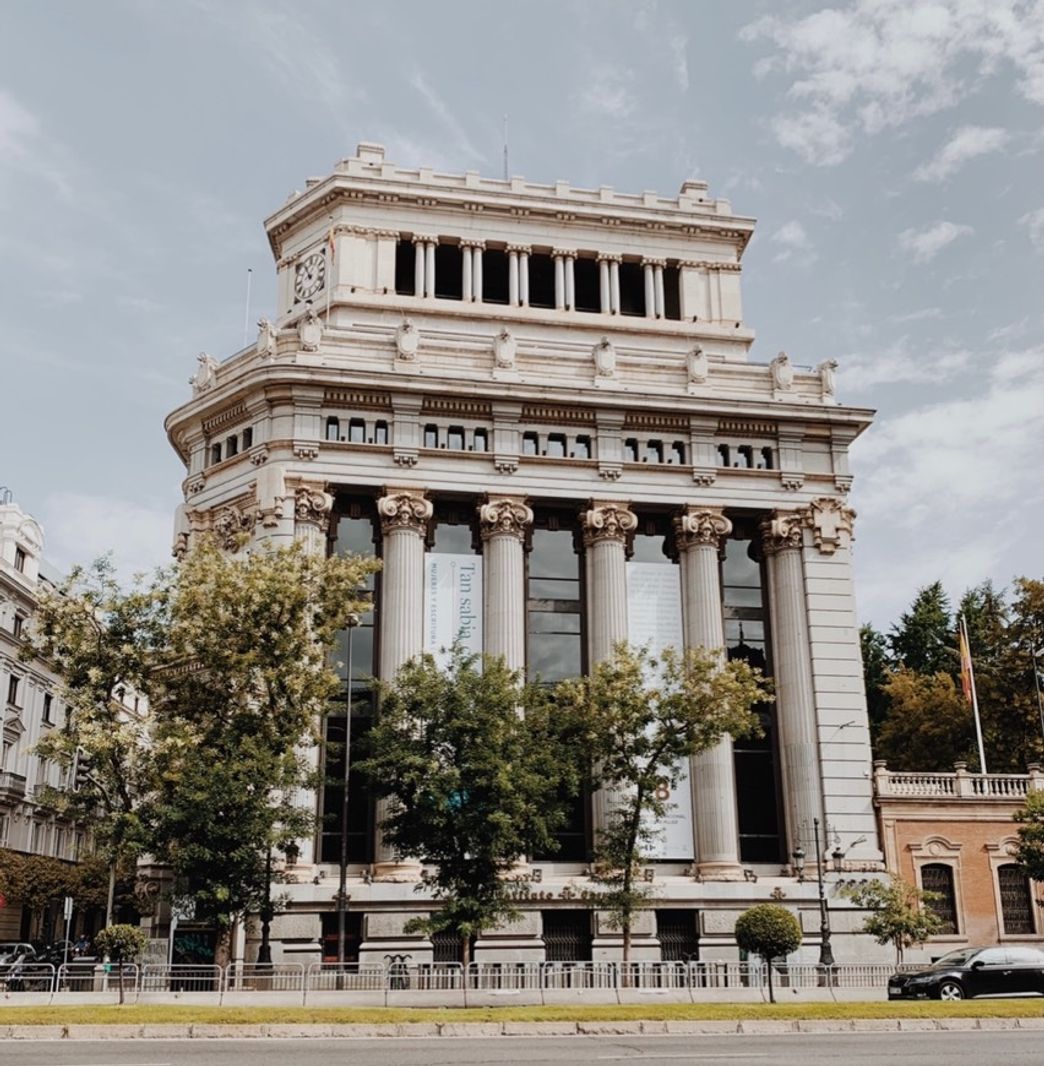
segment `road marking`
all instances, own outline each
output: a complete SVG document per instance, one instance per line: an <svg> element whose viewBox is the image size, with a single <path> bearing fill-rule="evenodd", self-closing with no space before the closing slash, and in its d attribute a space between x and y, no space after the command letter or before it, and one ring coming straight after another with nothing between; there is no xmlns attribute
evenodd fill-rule
<svg viewBox="0 0 1044 1066"><path fill-rule="evenodd" d="M635 1055L603 1055L598 1057L600 1061L615 1061L654 1062L672 1059L691 1061L703 1060L714 1061L725 1059L738 1059L767 1058L772 1057L767 1053L705 1053L701 1054L687 1053L656 1054L648 1055L640 1052Z"/></svg>

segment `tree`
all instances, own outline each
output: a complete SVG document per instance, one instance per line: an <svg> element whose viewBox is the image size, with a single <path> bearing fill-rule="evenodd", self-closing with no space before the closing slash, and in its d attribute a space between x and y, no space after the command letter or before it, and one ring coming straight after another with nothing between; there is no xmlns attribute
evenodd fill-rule
<svg viewBox="0 0 1044 1066"><path fill-rule="evenodd" d="M140 806L149 781L149 742L147 721L125 705L130 693L149 696L151 658L161 635L161 599L155 586L138 583L128 592L121 588L109 558L101 558L85 569L77 567L54 590L41 593L28 639L20 654L25 661L40 657L49 662L62 680L62 697L68 708L64 724L45 733L34 749L40 758L53 760L67 771L71 788L41 790L40 799L68 819L89 822L95 847L109 863L109 885L105 920L112 922L117 867L133 860L142 848Z"/></svg>
<svg viewBox="0 0 1044 1066"><path fill-rule="evenodd" d="M1030 879L1037 881L1044 881L1044 792L1032 791L1027 794L1023 807L1014 813L1014 819L1020 823L1018 830L1019 841L1014 850L1014 857Z"/></svg>
<svg viewBox="0 0 1044 1066"><path fill-rule="evenodd" d="M874 879L843 891L859 908L873 912L864 920L863 931L872 936L879 945L891 944L895 947L897 967L902 962L904 950L913 945L921 945L942 928L942 922L930 905L941 900L940 894L921 890L898 876L893 876L890 884Z"/></svg>
<svg viewBox="0 0 1044 1066"><path fill-rule="evenodd" d="M301 545L247 555L228 555L206 539L180 563L165 594L165 642L153 677L155 724L155 791L146 809L151 849L158 860L169 865L183 893L195 899L197 916L214 921L219 932L216 962L228 962L231 928L246 912L259 910L268 897L268 859L270 850L313 829L315 815L294 803L297 790L318 784L307 753L320 741L317 726L340 682L329 661L337 633L364 606L358 592L378 563L360 556L323 558L307 553Z"/></svg>
<svg viewBox="0 0 1044 1066"><path fill-rule="evenodd" d="M891 666L888 638L869 624L863 624L859 631L871 742L875 748L882 727L888 716L889 708L889 701L886 689Z"/></svg>
<svg viewBox="0 0 1044 1066"><path fill-rule="evenodd" d="M134 963L142 957L148 945L148 939L144 930L136 926L125 924L115 924L102 929L95 937L95 949L104 957L117 964L118 970L119 998L120 1004L124 1003L123 967L126 962Z"/></svg>
<svg viewBox="0 0 1044 1066"><path fill-rule="evenodd" d="M585 725L587 750L596 784L616 795L606 823L596 832L594 878L605 887L598 904L609 912L610 924L623 932L623 962L629 962L633 913L644 905L650 893L640 874L644 854L655 835L654 820L662 818L667 811L669 791L675 787L684 761L715 746L725 734L742 735L758 729L752 706L770 697L761 683L761 674L743 661L722 662L720 657L698 648L679 653L668 647L655 659L647 649L634 649L620 642L610 658L597 664L588 677L562 682L555 691L555 703Z"/></svg>
<svg viewBox="0 0 1044 1066"><path fill-rule="evenodd" d="M411 921L409 931L453 931L461 940L462 962L468 963L471 938L517 914L515 882L506 879L527 855L555 848L554 831L565 822L567 801L581 787L581 760L577 754L567 708L553 708L542 689L524 684L520 673L510 670L501 658L474 656L456 644L444 669L428 654L404 664L391 684L381 687L378 717L368 736L370 757L360 766L377 794L390 798L390 812L382 824L383 837L399 857L414 856L434 865L422 881L443 906L429 917Z"/></svg>
<svg viewBox="0 0 1044 1066"><path fill-rule="evenodd" d="M779 957L784 957L799 948L803 939L799 921L789 910L777 904L759 904L748 909L737 919L735 927L735 939L740 949L760 957L766 962L770 1002L774 1003L772 960Z"/></svg>
<svg viewBox="0 0 1044 1066"><path fill-rule="evenodd" d="M976 760L974 726L971 711L951 676L942 672L924 676L902 666L890 675L884 687L890 709L878 736L875 755L887 761L893 769L915 771L952 769L954 762Z"/></svg>
<svg viewBox="0 0 1044 1066"><path fill-rule="evenodd" d="M34 854L23 854L7 849L0 849L0 894L12 900L18 900L29 914L44 912L50 904L60 902L66 895L72 895L76 879L76 869L52 857Z"/></svg>
<svg viewBox="0 0 1044 1066"><path fill-rule="evenodd" d="M948 599L941 582L937 581L919 590L909 610L903 613L898 624L893 626L888 638L895 663L919 674L929 675L941 672L954 674L958 664L955 639L955 625L952 618Z"/></svg>

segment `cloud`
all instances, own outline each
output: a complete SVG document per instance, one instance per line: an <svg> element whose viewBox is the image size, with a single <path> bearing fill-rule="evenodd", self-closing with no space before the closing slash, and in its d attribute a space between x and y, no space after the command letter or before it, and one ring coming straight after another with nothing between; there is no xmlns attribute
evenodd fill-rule
<svg viewBox="0 0 1044 1066"><path fill-rule="evenodd" d="M999 151L1006 146L1010 138L1007 131L998 127L962 126L928 163L922 165L914 171L914 178L921 181L941 181L947 179L967 162L972 159Z"/></svg>
<svg viewBox="0 0 1044 1066"><path fill-rule="evenodd" d="M47 496L39 517L45 531L45 556L61 570L66 571L76 564L84 564L111 551L118 573L128 580L136 573L148 571L169 561L173 525L174 503L167 507L112 497L71 492L59 492Z"/></svg>
<svg viewBox="0 0 1044 1066"><path fill-rule="evenodd" d="M930 261L944 248L959 237L969 235L975 231L970 225L958 224L943 220L923 230L910 228L901 232L898 237L900 247L912 254L915 262L922 263Z"/></svg>
<svg viewBox="0 0 1044 1066"><path fill-rule="evenodd" d="M939 385L959 375L974 363L974 353L964 349L949 349L938 351L912 347L905 336L886 348L869 352L856 352L840 356L839 381L841 390L846 394L864 393L880 386L933 383Z"/></svg>
<svg viewBox="0 0 1044 1066"><path fill-rule="evenodd" d="M412 87L421 94L428 106L451 136L459 153L477 161L488 162L487 154L480 151L474 146L463 127L444 100L433 88L422 73L417 71L411 80Z"/></svg>
<svg viewBox="0 0 1044 1066"><path fill-rule="evenodd" d="M1027 228L1029 239L1037 249L1044 251L1044 207L1026 213L1018 219L1019 223Z"/></svg>
<svg viewBox="0 0 1044 1066"><path fill-rule="evenodd" d="M809 248L809 241L806 232L800 222L796 220L791 220L784 224L773 234L771 240L793 248Z"/></svg>
<svg viewBox="0 0 1044 1066"><path fill-rule="evenodd" d="M63 149L45 134L40 120L9 92L0 88L0 176L4 171L21 173L41 178L50 184L53 190L67 200L73 196L73 184L66 172Z"/></svg>
<svg viewBox="0 0 1044 1066"><path fill-rule="evenodd" d="M633 90L634 72L616 63L596 62L587 67L585 80L586 86L580 98L581 108L586 112L614 119L626 118L634 112L636 102Z"/></svg>
<svg viewBox="0 0 1044 1066"><path fill-rule="evenodd" d="M1020 95L1034 103L1044 105L1044 18L1039 0L943 0L911 4L906 0L857 0L842 9L827 7L803 17L768 15L742 28L739 38L749 43L768 41L777 51L755 61L755 75L761 78L782 75L791 78L787 95L792 104L771 123L778 141L815 165L837 165L850 154L859 133L873 135L888 127L898 127L915 117L935 113L970 95L982 80L1008 66L1017 72Z"/></svg>
<svg viewBox="0 0 1044 1066"><path fill-rule="evenodd" d="M899 324L930 319L938 319L943 316L943 312L940 307L932 307L922 308L914 311L899 315L893 315L888 317L887 321L894 324Z"/></svg>

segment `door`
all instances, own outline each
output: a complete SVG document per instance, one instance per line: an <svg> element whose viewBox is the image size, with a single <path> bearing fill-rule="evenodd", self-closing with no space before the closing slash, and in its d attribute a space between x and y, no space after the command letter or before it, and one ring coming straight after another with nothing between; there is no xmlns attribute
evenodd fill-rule
<svg viewBox="0 0 1044 1066"><path fill-rule="evenodd" d="M1002 994L1010 990L1012 968L1008 960L1008 951L1003 948L991 948L981 952L972 960L971 967L966 977L968 995L987 995Z"/></svg>
<svg viewBox="0 0 1044 1066"><path fill-rule="evenodd" d="M1008 961L1011 974L1008 987L1003 990L1013 993L1037 993L1044 992L1044 954L1032 948L1008 948Z"/></svg>

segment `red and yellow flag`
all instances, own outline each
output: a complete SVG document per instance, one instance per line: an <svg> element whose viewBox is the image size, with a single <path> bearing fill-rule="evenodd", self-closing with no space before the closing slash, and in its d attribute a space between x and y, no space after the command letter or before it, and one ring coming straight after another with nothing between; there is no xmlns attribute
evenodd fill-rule
<svg viewBox="0 0 1044 1066"><path fill-rule="evenodd" d="M959 624L959 643L961 684L963 695L968 703L972 704L973 696L972 664L966 630L962 618Z"/></svg>

